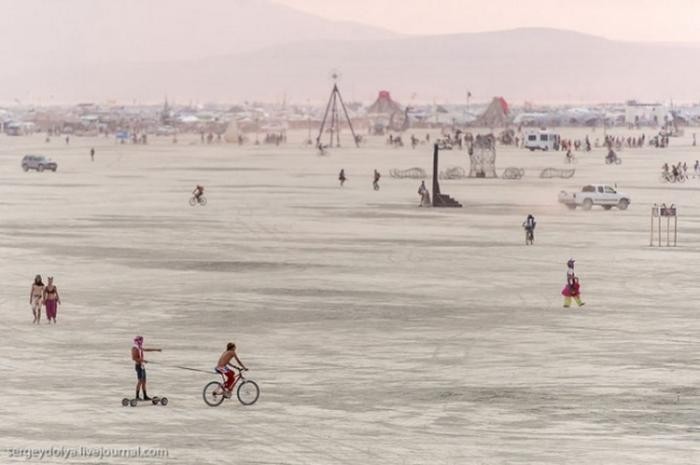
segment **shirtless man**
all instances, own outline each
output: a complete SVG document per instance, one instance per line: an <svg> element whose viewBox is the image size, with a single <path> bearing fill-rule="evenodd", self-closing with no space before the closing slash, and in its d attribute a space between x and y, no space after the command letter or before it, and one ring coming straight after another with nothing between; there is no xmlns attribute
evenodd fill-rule
<svg viewBox="0 0 700 465"><path fill-rule="evenodd" d="M148 361L144 359L144 352L161 352L161 349L153 348L143 348L143 336L137 336L134 341L131 351L132 360L135 362L135 368L137 375L136 395L135 399L139 400L151 400L151 398L147 396L146 385L146 371L144 365ZM139 398L139 391L141 388L143 392L143 399Z"/></svg>
<svg viewBox="0 0 700 465"><path fill-rule="evenodd" d="M32 285L29 299L33 314L34 319L32 323L39 324L41 315L41 309L43 301L44 291L45 287L43 283L40 275L36 275L35 279Z"/></svg>
<svg viewBox="0 0 700 465"><path fill-rule="evenodd" d="M236 353L236 346L234 342L228 343L225 351L221 355L215 369L216 371L224 376L226 381L224 387L225 391L224 395L229 398L230 396L236 381L235 372L229 368L229 364L232 358L235 360L243 370L248 370L242 362L241 362Z"/></svg>

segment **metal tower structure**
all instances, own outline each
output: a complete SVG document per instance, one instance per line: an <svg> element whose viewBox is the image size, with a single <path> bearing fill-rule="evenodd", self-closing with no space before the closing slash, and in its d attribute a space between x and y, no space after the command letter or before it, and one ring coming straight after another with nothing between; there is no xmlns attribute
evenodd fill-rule
<svg viewBox="0 0 700 465"><path fill-rule="evenodd" d="M352 134L355 145L359 148L359 142L353 127L348 113L337 84L338 74L333 72L332 76L334 83L321 125L318 137L316 141L318 146L322 145L321 140L327 125L330 136L329 146L333 148L335 140L335 147L340 147L341 114L339 110L342 109L343 114Z"/></svg>

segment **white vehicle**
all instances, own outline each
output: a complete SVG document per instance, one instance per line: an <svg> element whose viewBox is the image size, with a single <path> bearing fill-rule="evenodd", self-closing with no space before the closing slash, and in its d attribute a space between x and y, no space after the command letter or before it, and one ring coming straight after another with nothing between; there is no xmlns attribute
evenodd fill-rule
<svg viewBox="0 0 700 465"><path fill-rule="evenodd" d="M587 185L582 188L581 192L569 193L561 190L558 201L573 210L580 206L585 210L589 210L595 205L601 206L607 210L616 207L622 210L626 210L631 201L629 196L608 185Z"/></svg>
<svg viewBox="0 0 700 465"><path fill-rule="evenodd" d="M538 131L530 131L525 134L524 147L531 151L538 150L548 151L551 150L558 150L560 143L560 135L554 132L546 130L540 130Z"/></svg>

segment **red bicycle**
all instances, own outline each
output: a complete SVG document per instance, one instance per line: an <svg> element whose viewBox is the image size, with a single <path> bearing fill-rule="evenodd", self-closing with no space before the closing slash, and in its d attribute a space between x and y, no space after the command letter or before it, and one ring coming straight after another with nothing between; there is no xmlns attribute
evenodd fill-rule
<svg viewBox="0 0 700 465"><path fill-rule="evenodd" d="M232 365L227 365L236 371L236 379L233 387L229 392L225 387L225 377L221 372L222 381L212 381L205 386L203 390L203 400L208 406L215 407L221 405L225 399L230 399L232 395L233 390L236 389L236 394L240 403L246 406L253 405L258 399L260 394L260 390L256 382L245 378L243 374L244 370L240 367Z"/></svg>

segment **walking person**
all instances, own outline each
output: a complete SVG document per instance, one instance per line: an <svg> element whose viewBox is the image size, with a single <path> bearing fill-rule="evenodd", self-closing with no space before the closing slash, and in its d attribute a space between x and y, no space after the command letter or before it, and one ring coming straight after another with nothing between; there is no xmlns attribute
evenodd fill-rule
<svg viewBox="0 0 700 465"><path fill-rule="evenodd" d="M578 306L580 307L586 304L581 300L579 277L574 277L573 280L572 285L566 285L562 291L562 295L564 296L564 308L569 308L571 304L571 300L574 299Z"/></svg>
<svg viewBox="0 0 700 465"><path fill-rule="evenodd" d="M341 169L338 178L340 183L340 187L343 187L346 180L347 179L345 173L344 169Z"/></svg>
<svg viewBox="0 0 700 465"><path fill-rule="evenodd" d="M32 309L33 317L33 324L39 324L41 315L41 310L45 287L43 283L40 275L36 275L35 279L32 285L30 292L30 305Z"/></svg>
<svg viewBox="0 0 700 465"><path fill-rule="evenodd" d="M380 188L379 183L380 177L381 179L381 175L375 168L374 172L373 183L373 187L375 191L378 191Z"/></svg>
<svg viewBox="0 0 700 465"><path fill-rule="evenodd" d="M522 225L526 232L526 245L530 245L534 244L534 232L536 225L535 217L531 214L529 214L525 221L522 224Z"/></svg>
<svg viewBox="0 0 700 465"><path fill-rule="evenodd" d="M571 299L574 298L579 307L585 304L580 299L580 286L578 278L575 274L574 267L575 263L575 259L570 259L567 263L567 277L566 284L561 293L564 297L564 308L569 308L571 304Z"/></svg>
<svg viewBox="0 0 700 465"><path fill-rule="evenodd" d="M58 291L56 287L53 283L53 277L48 277L48 282L44 289L43 298L46 309L46 313L49 324L52 320L54 324L56 324L57 306L61 304L60 297Z"/></svg>
<svg viewBox="0 0 700 465"><path fill-rule="evenodd" d="M90 153L91 161L94 162L94 159L95 151L94 147L90 149Z"/></svg>
<svg viewBox="0 0 700 465"><path fill-rule="evenodd" d="M418 193L420 197L420 205L418 206L425 207L431 206L430 195L430 194L425 184L425 181L422 181L420 187L419 185Z"/></svg>
<svg viewBox="0 0 700 465"><path fill-rule="evenodd" d="M574 259L570 259L567 263L567 286L569 286L573 285L575 274L574 269L575 261Z"/></svg>

